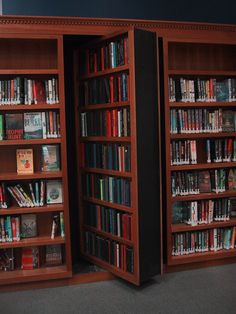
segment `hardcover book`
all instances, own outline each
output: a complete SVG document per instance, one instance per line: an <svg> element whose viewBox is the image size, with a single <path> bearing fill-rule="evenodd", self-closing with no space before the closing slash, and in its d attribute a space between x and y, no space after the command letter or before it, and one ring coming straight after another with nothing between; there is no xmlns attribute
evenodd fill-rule
<svg viewBox="0 0 236 314"><path fill-rule="evenodd" d="M235 190L236 188L236 169L230 169L228 175L228 190Z"/></svg>
<svg viewBox="0 0 236 314"><path fill-rule="evenodd" d="M24 270L30 270L34 269L39 268L39 251L38 247L26 247L22 248L22 263L21 268Z"/></svg>
<svg viewBox="0 0 236 314"><path fill-rule="evenodd" d="M216 84L216 101L221 102L230 100L229 99L229 90L228 85L226 80L222 81L217 81Z"/></svg>
<svg viewBox="0 0 236 314"><path fill-rule="evenodd" d="M22 214L21 217L21 237L24 238L29 238L36 237L37 235L37 215L35 214Z"/></svg>
<svg viewBox="0 0 236 314"><path fill-rule="evenodd" d="M59 171L60 169L60 163L59 146L57 145L42 145L42 171Z"/></svg>
<svg viewBox="0 0 236 314"><path fill-rule="evenodd" d="M18 140L23 139L24 128L23 121L23 114L19 113L12 113L10 114L6 114L5 117L5 124L6 140Z"/></svg>
<svg viewBox="0 0 236 314"><path fill-rule="evenodd" d="M27 139L38 139L43 138L43 134L42 117L42 113L40 112L26 112L28 113L24 113L24 138Z"/></svg>
<svg viewBox="0 0 236 314"><path fill-rule="evenodd" d="M200 171L199 174L199 192L202 193L207 193L211 192L211 179L209 171Z"/></svg>
<svg viewBox="0 0 236 314"><path fill-rule="evenodd" d="M33 150L31 149L18 149L16 150L17 164L17 173L20 174L31 174L34 172L33 161Z"/></svg>
<svg viewBox="0 0 236 314"><path fill-rule="evenodd" d="M47 181L46 186L47 204L56 204L61 203L63 202L62 187L62 182L59 180L49 180L51 181Z"/></svg>
<svg viewBox="0 0 236 314"><path fill-rule="evenodd" d="M222 121L222 128L223 132L231 132L235 131L235 122L234 111L230 110L225 110L224 112L223 110Z"/></svg>
<svg viewBox="0 0 236 314"><path fill-rule="evenodd" d="M174 224L183 223L184 221L184 209L183 202L175 202L172 206L172 224Z"/></svg>
<svg viewBox="0 0 236 314"><path fill-rule="evenodd" d="M62 254L61 245L59 244L55 245L47 245L46 247L45 262L46 266L52 266L61 265L62 263Z"/></svg>
<svg viewBox="0 0 236 314"><path fill-rule="evenodd" d="M14 253L13 248L8 248L10 249L1 249L0 252L0 270L6 271L10 271L14 270L15 267L13 266L15 265L14 260Z"/></svg>

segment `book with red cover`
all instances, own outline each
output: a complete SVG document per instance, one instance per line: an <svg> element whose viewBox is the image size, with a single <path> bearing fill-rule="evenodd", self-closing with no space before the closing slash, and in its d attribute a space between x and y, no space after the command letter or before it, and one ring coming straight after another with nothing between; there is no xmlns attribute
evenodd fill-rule
<svg viewBox="0 0 236 314"><path fill-rule="evenodd" d="M18 140L23 139L24 127L24 123L23 114L21 113L7 113L5 116L5 125L6 133L5 131L6 136L6 140Z"/></svg>
<svg viewBox="0 0 236 314"><path fill-rule="evenodd" d="M34 80L33 83L34 96L35 104L37 104L46 103L46 91L44 82L40 80Z"/></svg>
<svg viewBox="0 0 236 314"><path fill-rule="evenodd" d="M38 247L25 247L27 248L22 248L22 264L21 266L23 270L31 270L37 268L39 268L40 264L39 263L39 251Z"/></svg>

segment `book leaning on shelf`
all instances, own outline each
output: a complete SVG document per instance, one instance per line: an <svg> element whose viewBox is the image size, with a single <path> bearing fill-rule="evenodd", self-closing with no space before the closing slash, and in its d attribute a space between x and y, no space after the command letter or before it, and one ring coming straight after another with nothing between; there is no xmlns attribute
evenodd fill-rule
<svg viewBox="0 0 236 314"><path fill-rule="evenodd" d="M28 174L32 174L34 171L33 154L33 150L31 149L18 149L16 150L17 168L17 174L22 175Z"/></svg>

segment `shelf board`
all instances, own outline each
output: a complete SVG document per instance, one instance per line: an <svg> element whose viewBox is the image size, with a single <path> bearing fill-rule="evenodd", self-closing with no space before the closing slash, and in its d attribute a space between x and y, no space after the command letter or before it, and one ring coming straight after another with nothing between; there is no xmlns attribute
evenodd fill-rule
<svg viewBox="0 0 236 314"><path fill-rule="evenodd" d="M82 253L82 257L92 263L94 263L103 268L118 276L135 284L138 284L138 282L134 274L132 274L128 272L126 272L112 265L111 264L96 257L85 253Z"/></svg>
<svg viewBox="0 0 236 314"><path fill-rule="evenodd" d="M188 76L206 76L210 77L219 76L228 76L226 77L236 76L236 71L232 71L216 70L173 70L169 69L168 72L169 75Z"/></svg>
<svg viewBox="0 0 236 314"><path fill-rule="evenodd" d="M97 234L98 234L104 237L109 238L115 241L117 241L121 243L125 244L129 246L133 246L133 242L130 240L120 237L104 231L97 229L97 228L86 225L84 225L84 227L85 229Z"/></svg>
<svg viewBox="0 0 236 314"><path fill-rule="evenodd" d="M194 226L188 225L183 223L179 224L172 224L171 226L171 230L173 233L178 232L194 231L199 230L212 229L214 228L225 227L229 226L228 227L236 225L236 218L233 218L227 221L215 221L209 224L201 224Z"/></svg>
<svg viewBox="0 0 236 314"><path fill-rule="evenodd" d="M177 171L190 170L210 169L227 168L231 168L236 167L236 162L222 162L216 163L218 162L211 162L213 163L195 164L185 165L181 165L171 166L170 169L172 171Z"/></svg>
<svg viewBox="0 0 236 314"><path fill-rule="evenodd" d="M88 137L80 137L80 141L83 142L122 142L129 142L131 141L131 137L113 137L97 136L92 136Z"/></svg>
<svg viewBox="0 0 236 314"><path fill-rule="evenodd" d="M206 107L230 107L235 108L236 104L235 100L234 102L169 102L169 106L172 108L187 107Z"/></svg>
<svg viewBox="0 0 236 314"><path fill-rule="evenodd" d="M53 204L51 205L46 205L39 207L10 207L6 209L0 209L0 215L13 215L17 214L34 213L38 213L51 212L64 211L64 207L63 204Z"/></svg>
<svg viewBox="0 0 236 314"><path fill-rule="evenodd" d="M48 109L50 110L59 109L62 107L62 104L51 104L42 103L42 104L23 105L25 104L18 105L0 105L0 111L26 111L43 110L41 111Z"/></svg>
<svg viewBox="0 0 236 314"><path fill-rule="evenodd" d="M215 138L232 137L236 137L236 132L217 132L215 133L188 133L174 134L170 134L170 138L171 140L180 139L187 139L204 138Z"/></svg>
<svg viewBox="0 0 236 314"><path fill-rule="evenodd" d="M62 172L60 171L58 172L36 172L32 174L29 174L19 175L16 173L3 173L0 175L0 179L1 181L20 180L40 179L45 179L58 178L62 177Z"/></svg>
<svg viewBox="0 0 236 314"><path fill-rule="evenodd" d="M106 169L92 168L82 168L81 171L83 172L94 173L108 175L117 176L121 177L132 178L132 173L130 172L125 172L113 170Z"/></svg>
<svg viewBox="0 0 236 314"><path fill-rule="evenodd" d="M38 236L38 237L23 239L22 239L19 241L12 242L8 242L0 243L0 249L11 248L18 248L23 247L38 246L50 245L59 244L64 244L66 239L58 236L53 239L52 240L50 236Z"/></svg>
<svg viewBox="0 0 236 314"><path fill-rule="evenodd" d="M89 197L84 197L83 199L84 201L96 204L107 207L112 208L123 211L130 213L134 213L134 210L130 207L118 204L105 201L100 200L95 198Z"/></svg>
<svg viewBox="0 0 236 314"><path fill-rule="evenodd" d="M61 266L42 267L37 269L29 270L22 270L6 271L8 272L2 271L0 273L0 285L5 284L7 285L13 283L20 283L30 281L34 281L50 279L56 279L69 277L71 276L71 272L67 269L66 265L59 265Z"/></svg>
<svg viewBox="0 0 236 314"><path fill-rule="evenodd" d="M55 75L59 73L59 70L57 69L29 69L25 68L27 69L0 69L0 75Z"/></svg>
<svg viewBox="0 0 236 314"><path fill-rule="evenodd" d="M173 203L179 201L188 201L197 200L212 199L216 199L226 197L236 197L236 190L234 191L227 191L220 193L202 193L193 195L179 196L171 197L171 202Z"/></svg>
<svg viewBox="0 0 236 314"><path fill-rule="evenodd" d="M210 252L196 253L187 255L179 256L171 256L170 260L168 261L168 265L186 264L189 263L205 261L217 259L222 259L226 258L235 257L236 255L236 249L232 249L228 250L223 250L214 252Z"/></svg>
<svg viewBox="0 0 236 314"><path fill-rule="evenodd" d="M86 75L81 77L80 80L85 80L97 77L108 75L115 73L121 72L124 71L128 71L129 69L129 65L122 65L124 66L120 66L115 68L108 69L101 71L99 71L92 73Z"/></svg>
<svg viewBox="0 0 236 314"><path fill-rule="evenodd" d="M123 107L130 106L130 102L128 101L124 102L118 102L102 104L89 105L83 106L85 107L80 107L79 110L81 112L85 112L91 110L105 109L109 109Z"/></svg>
<svg viewBox="0 0 236 314"><path fill-rule="evenodd" d="M61 142L61 138L49 138L45 139L41 138L43 139L30 139L12 140L1 140L0 142L0 146L23 145L33 145L50 144L60 144Z"/></svg>

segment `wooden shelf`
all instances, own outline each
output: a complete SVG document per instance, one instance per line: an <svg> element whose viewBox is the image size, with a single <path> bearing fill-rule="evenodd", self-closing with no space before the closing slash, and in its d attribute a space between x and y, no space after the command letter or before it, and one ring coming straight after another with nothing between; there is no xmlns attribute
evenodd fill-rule
<svg viewBox="0 0 236 314"><path fill-rule="evenodd" d="M129 142L131 141L131 137L111 137L95 136L91 137L93 136L89 137L81 137L80 140L82 142L94 142L92 141L99 142L119 142L117 143L122 142L120 143L125 142Z"/></svg>
<svg viewBox="0 0 236 314"><path fill-rule="evenodd" d="M171 202L184 201L200 200L209 199L214 199L228 197L236 197L236 191L224 191L226 192L216 193L202 193L193 195L179 196L171 197Z"/></svg>
<svg viewBox="0 0 236 314"><path fill-rule="evenodd" d="M41 246L59 244L64 244L65 242L65 238L59 237L55 237L55 239L51 239L51 237L49 236L37 236L39 237L24 239L19 240L21 241L9 242L1 242L0 245L0 249L11 248L29 247L32 246Z"/></svg>
<svg viewBox="0 0 236 314"><path fill-rule="evenodd" d="M113 170L106 169L92 168L82 168L81 171L83 172L94 173L107 175L123 177L130 178L132 178L132 173L130 172L124 172Z"/></svg>
<svg viewBox="0 0 236 314"><path fill-rule="evenodd" d="M194 231L199 230L211 229L221 227L228 227L236 225L236 218L233 218L227 221L215 221L211 223L207 224L199 224L195 226L188 225L183 223L179 224L173 224L171 225L171 229L173 233L178 232Z"/></svg>
<svg viewBox="0 0 236 314"><path fill-rule="evenodd" d="M56 75L60 72L59 71L58 69L0 69L0 75L28 75L26 76L33 75Z"/></svg>
<svg viewBox="0 0 236 314"><path fill-rule="evenodd" d="M103 104L87 105L83 107L79 108L80 113L81 112L85 112L91 110L92 110L109 109L122 107L126 107L130 106L130 102L128 101L124 102L118 102Z"/></svg>
<svg viewBox="0 0 236 314"><path fill-rule="evenodd" d="M34 145L51 144L60 144L61 142L61 138L49 138L45 139L41 138L43 139L30 139L12 140L1 140L0 142L0 146L21 145Z"/></svg>
<svg viewBox="0 0 236 314"><path fill-rule="evenodd" d="M8 272L2 271L0 273L0 285L4 284L8 285L12 283L18 283L30 281L35 281L52 279L56 279L70 277L71 275L71 271L68 271L66 265L59 265L61 266L43 267L37 269L29 270L22 270L6 271Z"/></svg>
<svg viewBox="0 0 236 314"><path fill-rule="evenodd" d="M84 201L100 205L105 206L111 208L112 208L123 211L130 213L134 213L134 210L130 207L129 207L122 205L114 203L106 202L108 201L103 201L98 199L85 197L83 199Z"/></svg>
<svg viewBox="0 0 236 314"><path fill-rule="evenodd" d="M84 228L92 232L100 235L104 237L109 238L115 241L117 241L121 243L125 244L132 247L133 246L133 242L130 240L128 240L118 236L112 234L98 229L97 228L86 225L84 225Z"/></svg>
<svg viewBox="0 0 236 314"><path fill-rule="evenodd" d="M85 80L97 77L108 75L115 73L126 71L130 70L129 69L129 65L122 65L124 66L120 66L115 68L107 69L103 71L100 71L86 75L80 78L80 80Z"/></svg>
<svg viewBox="0 0 236 314"><path fill-rule="evenodd" d="M218 132L216 133L188 133L174 134L170 134L170 138L171 140L180 139L185 139L210 138L217 138L232 137L236 137L236 132Z"/></svg>
<svg viewBox="0 0 236 314"><path fill-rule="evenodd" d="M204 76L213 77L217 76L228 77L236 76L236 71L232 71L210 70L170 70L169 68L168 73L169 75L188 76Z"/></svg>
<svg viewBox="0 0 236 314"><path fill-rule="evenodd" d="M63 204L54 204L50 205L46 205L38 207L13 207L13 206L6 209L0 209L0 216L3 215L13 215L18 214L35 213L54 212L64 211L64 207Z"/></svg>
<svg viewBox="0 0 236 314"><path fill-rule="evenodd" d="M62 173L61 171L59 172L36 172L32 174L19 175L16 173L10 173L0 174L0 180L2 181L18 180L22 180L41 179L47 179L56 178L60 178L62 177Z"/></svg>
<svg viewBox="0 0 236 314"><path fill-rule="evenodd" d="M82 257L89 261L89 262L94 263L94 262L99 266L122 278L131 282L135 284L138 284L138 282L135 277L136 276L128 272L126 272L115 266L94 256L86 254L87 253L82 253Z"/></svg>
<svg viewBox="0 0 236 314"><path fill-rule="evenodd" d="M207 261L217 259L222 259L226 258L235 257L236 255L236 249L231 249L229 250L221 250L221 251L197 253L187 255L179 256L173 256L170 258L169 265L185 264L190 263L196 262Z"/></svg>
<svg viewBox="0 0 236 314"><path fill-rule="evenodd" d="M211 163L199 164L181 165L171 166L170 169L171 171L175 171L192 170L211 169L226 168L231 168L236 167L236 162L223 162L215 163L217 162L213 162Z"/></svg>
<svg viewBox="0 0 236 314"><path fill-rule="evenodd" d="M51 104L41 103L43 104L39 104L25 105L24 104L18 105L0 105L0 111L30 111L43 110L50 110L61 109L62 105L60 104Z"/></svg>
<svg viewBox="0 0 236 314"><path fill-rule="evenodd" d="M235 100L234 102L169 102L169 106L172 108L191 107L197 107L195 108L202 107L230 107L235 108L236 104Z"/></svg>

